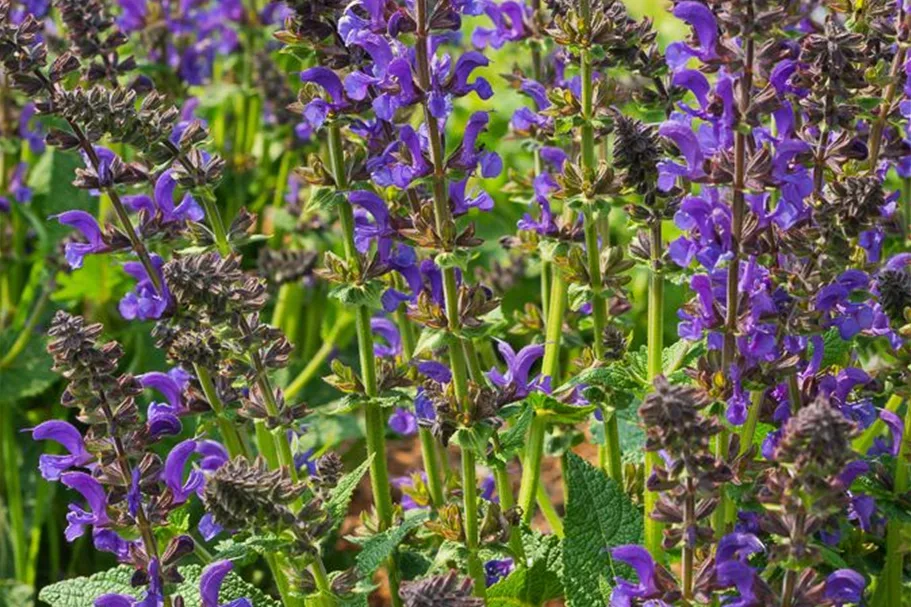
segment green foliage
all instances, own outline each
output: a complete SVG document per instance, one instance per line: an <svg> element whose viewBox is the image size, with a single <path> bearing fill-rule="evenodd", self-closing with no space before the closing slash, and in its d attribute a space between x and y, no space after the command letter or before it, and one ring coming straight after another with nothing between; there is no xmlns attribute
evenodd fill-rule
<svg viewBox="0 0 911 607"><path fill-rule="evenodd" d="M562 553L566 599L568 607L586 607L605 604L609 598L602 590L604 582L613 579L613 570L609 552L610 547L640 542L642 535L642 517L638 510L624 494L621 487L601 470L594 467L571 452L568 456L566 471L568 491L565 521L565 535Z"/></svg>
<svg viewBox="0 0 911 607"><path fill-rule="evenodd" d="M429 512L416 512L407 516L402 524L372 536L364 540L360 538L348 538L352 541L362 544L362 549L356 558L357 568L362 577L369 578L388 559L392 556L398 546L410 532L420 526L429 519Z"/></svg>
<svg viewBox="0 0 911 607"><path fill-rule="evenodd" d="M52 607L93 607L94 600L105 593L122 594L140 598L144 591L131 586L130 581L133 574L133 568L124 565L89 576L70 579L45 587L39 594L39 599ZM221 587L220 600L225 603L245 596L252 601L255 607L280 607L280 604L258 589L245 581L233 571L225 579ZM199 592L199 581L203 568L195 564L179 568L184 581L167 589L170 596L182 596L187 607L202 607Z"/></svg>
<svg viewBox="0 0 911 607"><path fill-rule="evenodd" d="M354 470L344 475L332 490L326 504L326 506L332 517L336 525L340 523L346 513L354 491L369 468L373 456L369 457Z"/></svg>
<svg viewBox="0 0 911 607"><path fill-rule="evenodd" d="M586 420L594 411L597 407L593 405L578 406L564 403L550 396L540 392L534 392L524 400L534 408L536 416L544 419L548 422L558 424L575 424Z"/></svg>
<svg viewBox="0 0 911 607"><path fill-rule="evenodd" d="M56 381L58 376L51 369L53 363L44 346L44 340L37 336L31 336L22 351L4 366L0 368L0 404L11 403L39 395L51 386ZM11 330L0 332L0 360L8 353L18 336L18 332Z"/></svg>

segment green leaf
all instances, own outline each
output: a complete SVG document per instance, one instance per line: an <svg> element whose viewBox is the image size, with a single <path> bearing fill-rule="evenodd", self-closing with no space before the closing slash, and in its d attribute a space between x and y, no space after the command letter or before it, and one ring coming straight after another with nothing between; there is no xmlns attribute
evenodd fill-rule
<svg viewBox="0 0 911 607"><path fill-rule="evenodd" d="M531 563L531 567L517 569L504 579L489 588L487 596L489 607L537 606L563 595L562 574L563 576L561 541L556 535L544 535L527 530L523 535L523 543L527 557Z"/></svg>
<svg viewBox="0 0 911 607"><path fill-rule="evenodd" d="M359 466L353 471L348 473L343 476L332 490L326 502L327 508L335 522L341 522L347 514L348 507L354 491L369 468L373 455L371 455Z"/></svg>
<svg viewBox="0 0 911 607"><path fill-rule="evenodd" d="M546 570L546 566L542 563L535 563L529 568L523 568L515 570L508 576L488 589L487 596L487 603L488 607L538 606L551 599L559 597L563 591L559 580L555 574Z"/></svg>
<svg viewBox="0 0 911 607"><path fill-rule="evenodd" d="M444 346L450 339L450 334L445 331L425 327L419 337L413 353L413 357L418 357L425 352L430 352Z"/></svg>
<svg viewBox="0 0 911 607"><path fill-rule="evenodd" d="M519 452L524 448L525 443L528 430L534 417L534 410L532 406L524 405L521 412L516 418L514 422L510 428L501 434L500 439L500 449L494 456L505 463L510 461Z"/></svg>
<svg viewBox="0 0 911 607"><path fill-rule="evenodd" d="M93 607L95 599L105 594L122 594L138 598L142 596L144 589L132 587L130 583L134 570L126 565L118 567L86 577L69 579L43 588L38 598L53 607ZM220 602L225 603L244 597L250 599L255 607L280 607L280 604L258 589L245 581L232 571L225 579L221 587ZM181 595L184 599L186 607L202 607L199 592L199 581L203 568L195 564L179 568L184 581L168 590L170 595Z"/></svg>
<svg viewBox="0 0 911 607"><path fill-rule="evenodd" d="M34 605L33 598L34 589L30 586L11 579L0 579L0 605L4 605L22 607L31 607Z"/></svg>
<svg viewBox="0 0 911 607"><path fill-rule="evenodd" d="M852 351L854 346L852 341L846 341L841 338L837 329L831 329L823 335L824 349L820 369L824 370L831 366L844 364ZM809 348L808 357L812 357L815 349L811 340Z"/></svg>
<svg viewBox="0 0 911 607"><path fill-rule="evenodd" d="M356 558L356 568L363 578L370 578L383 563L392 555L396 548L410 532L418 527L428 520L430 515L428 512L418 512L406 517L402 524L370 537L362 542L362 549ZM353 541L360 542L357 538L348 538Z"/></svg>
<svg viewBox="0 0 911 607"><path fill-rule="evenodd" d="M126 566L119 567L95 574L90 577L82 577L65 580L45 587L39 592L39 600L43 601L54 607L91 607L95 599L104 594L112 593L136 596L137 591L129 584L134 570Z"/></svg>
<svg viewBox="0 0 911 607"><path fill-rule="evenodd" d="M577 406L564 403L550 396L540 392L534 392L524 400L531 404L535 411L536 415L543 418L550 423L563 424L575 424L585 420L597 407L593 405Z"/></svg>
<svg viewBox="0 0 911 607"><path fill-rule="evenodd" d="M609 598L602 590L602 580L612 580L614 575L608 549L619 545L639 543L642 535L642 517L638 510L624 494L621 487L604 473L573 453L568 453L567 480L568 492L564 525L565 535L563 549L564 581L567 607L586 607L605 604Z"/></svg>
<svg viewBox="0 0 911 607"><path fill-rule="evenodd" d="M57 374L51 370L53 362L50 356L45 350L44 341L40 334L36 333L31 335L23 350L4 367L0 369L0 404L9 403L39 395L55 383L58 378ZM18 332L8 330L0 333L0 360L7 354L18 336Z"/></svg>
<svg viewBox="0 0 911 607"><path fill-rule="evenodd" d="M333 186L318 186L312 188L309 199L305 207L305 211L317 211L315 210L328 211L333 210L340 200L343 200L343 195L337 191Z"/></svg>
<svg viewBox="0 0 911 607"><path fill-rule="evenodd" d="M487 453L487 448L494 430L491 426L482 423L469 427L461 427L456 430L449 441L458 445L463 450L473 451L480 459L486 459Z"/></svg>
<svg viewBox="0 0 911 607"><path fill-rule="evenodd" d="M220 541L215 547L217 560L241 560L251 556L277 552L290 544L290 540L271 534L266 535L252 535L239 541L232 538Z"/></svg>
<svg viewBox="0 0 911 607"><path fill-rule="evenodd" d="M442 269L451 268L458 268L467 273L469 263L473 255L472 251L464 248L454 252L444 252L437 254L434 260L437 265Z"/></svg>
<svg viewBox="0 0 911 607"><path fill-rule="evenodd" d="M686 368L704 354L705 350L705 345L703 341L693 342L682 339L665 348L662 352L662 367L664 375L669 378L682 369Z"/></svg>
<svg viewBox="0 0 911 607"><path fill-rule="evenodd" d="M380 307L381 296L384 289L382 285L376 281L372 281L363 285L353 284L347 284L337 285L330 290L329 295L339 301L344 305L353 307L364 306L374 309Z"/></svg>

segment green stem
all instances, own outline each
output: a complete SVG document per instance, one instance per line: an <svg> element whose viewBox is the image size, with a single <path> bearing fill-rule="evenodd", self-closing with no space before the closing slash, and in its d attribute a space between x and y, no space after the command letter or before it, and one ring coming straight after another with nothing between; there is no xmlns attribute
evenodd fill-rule
<svg viewBox="0 0 911 607"><path fill-rule="evenodd" d="M550 496L543 484L538 483L536 492L537 494L537 502L545 519L550 526L552 531L557 537L562 539L564 536L564 528L563 523L553 504Z"/></svg>
<svg viewBox="0 0 911 607"><path fill-rule="evenodd" d="M493 470L496 488L497 492L500 497L500 503L501 511L505 513L515 506L512 487L507 469L505 464L499 463L493 466ZM514 554L517 562L519 566L527 566L526 557L520 529L516 526L510 526L508 543Z"/></svg>
<svg viewBox="0 0 911 607"><path fill-rule="evenodd" d="M651 228L651 272L649 280L647 332L647 369L650 382L662 373L664 290L664 280L660 270L660 261L663 254L662 247L662 227L660 222L656 222ZM662 525L652 518L657 503L658 493L645 489L644 494L644 544L655 559L665 558L662 546ZM660 457L657 452L649 451L645 453L645 479L650 477L656 465L660 465Z"/></svg>
<svg viewBox="0 0 911 607"><path fill-rule="evenodd" d="M337 603L328 578L326 568L321 557L316 555L310 569L314 577L316 583L316 587L320 594L320 604L330 607L334 607Z"/></svg>
<svg viewBox="0 0 911 607"><path fill-rule="evenodd" d="M262 455L271 469L277 469L280 465L279 457L273 437L268 428L263 420L256 420L254 423L255 434L259 453Z"/></svg>
<svg viewBox="0 0 911 607"><path fill-rule="evenodd" d="M486 594L485 574L478 555L479 539L475 459L470 450L462 450L463 502L469 573L474 581L473 593L483 598ZM445 150L437 119L431 113L427 97L422 102L425 125L428 133L431 160L433 165L433 208L437 234L442 238L454 232L454 227L446 184ZM420 85L425 90L431 90L430 44L428 27L429 19L427 0L415 0L416 35L415 40L415 61ZM473 406L468 401L467 361L464 344L454 343L448 349L452 374L452 382L456 398L468 414ZM444 298L449 332L462 341L455 267L447 267L442 269ZM443 247L450 246L449 242L444 242Z"/></svg>
<svg viewBox="0 0 911 607"><path fill-rule="evenodd" d="M466 541L466 546L468 550L468 566L469 574L474 581L474 594L482 598L486 596L486 577L483 565L478 555L479 545L478 502L475 454L471 449L464 449L461 454L463 487L463 496L465 515L464 522Z"/></svg>
<svg viewBox="0 0 911 607"><path fill-rule="evenodd" d="M902 604L904 557L902 549L902 537L904 525L900 519L890 519L887 524L886 545L886 552L884 572L879 583L883 590L877 590L873 607L884 607ZM903 496L909 490L909 470L908 466L909 452L909 440L902 440L895 463L893 495L897 497ZM911 436L911 406L909 406L904 416L904 437Z"/></svg>
<svg viewBox="0 0 911 607"><path fill-rule="evenodd" d="M193 366L204 394L214 412L217 424L231 458L239 456L249 458L249 454L235 426L224 415L225 411L224 406L217 393L216 387L208 370L198 365Z"/></svg>
<svg viewBox="0 0 911 607"><path fill-rule="evenodd" d="M222 257L228 257L232 252L232 248L227 236L226 230L220 213L215 204L214 195L209 192L205 192L201 197L205 211L207 217L219 252Z"/></svg>
<svg viewBox="0 0 911 607"><path fill-rule="evenodd" d="M622 474L622 456L620 448L619 427L616 411L604 411L604 442L603 449L599 451L600 458L600 451L604 452L603 460L601 466L609 476L622 486L623 477Z"/></svg>
<svg viewBox="0 0 911 607"><path fill-rule="evenodd" d="M544 442L547 425L543 418L535 416L530 427L523 464L519 495L518 499L522 512L522 522L527 525L531 523L535 512L535 504L539 483L540 466L543 455Z"/></svg>

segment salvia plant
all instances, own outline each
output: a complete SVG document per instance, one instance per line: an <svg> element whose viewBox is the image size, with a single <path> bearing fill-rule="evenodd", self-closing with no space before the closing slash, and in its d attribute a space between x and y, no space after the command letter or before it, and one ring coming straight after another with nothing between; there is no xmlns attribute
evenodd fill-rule
<svg viewBox="0 0 911 607"><path fill-rule="evenodd" d="M298 0L0 0L0 605L68 607L406 607L545 606L894 607L911 604L911 388L911 2L904 0Z"/></svg>

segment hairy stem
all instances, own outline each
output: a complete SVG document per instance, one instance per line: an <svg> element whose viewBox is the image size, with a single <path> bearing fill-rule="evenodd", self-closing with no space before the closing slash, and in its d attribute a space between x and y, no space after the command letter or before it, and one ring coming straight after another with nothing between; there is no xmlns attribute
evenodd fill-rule
<svg viewBox="0 0 911 607"><path fill-rule="evenodd" d="M663 251L662 246L662 227L660 221L656 221L651 227L651 273L649 279L647 332L647 368L649 380L652 381L662 373L663 333L664 283L660 267ZM658 493L645 489L644 494L644 544L655 559L664 558L664 551L662 547L662 525L651 518L657 503ZM656 466L660 463L660 457L657 452L647 451L645 455L645 476L647 480Z"/></svg>

